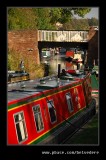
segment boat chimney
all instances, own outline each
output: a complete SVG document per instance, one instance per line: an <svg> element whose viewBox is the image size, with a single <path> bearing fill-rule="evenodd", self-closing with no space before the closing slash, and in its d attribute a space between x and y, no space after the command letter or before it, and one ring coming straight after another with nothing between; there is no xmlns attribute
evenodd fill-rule
<svg viewBox="0 0 106 160"><path fill-rule="evenodd" d="M60 74L61 64L58 64L58 79L60 79Z"/></svg>

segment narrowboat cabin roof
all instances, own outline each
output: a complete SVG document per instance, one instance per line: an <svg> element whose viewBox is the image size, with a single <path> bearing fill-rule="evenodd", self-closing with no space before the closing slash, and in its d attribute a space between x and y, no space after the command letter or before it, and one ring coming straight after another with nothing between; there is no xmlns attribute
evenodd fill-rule
<svg viewBox="0 0 106 160"><path fill-rule="evenodd" d="M75 84L85 77L85 75L81 72L82 73L77 73L75 77L75 74L74 76L70 75L70 77L65 76L61 78L58 79L57 76L50 76L39 79L26 81L20 82L9 84L8 85L8 102L11 102L12 101L21 99L32 96L33 95L38 95L42 93L43 92L49 91L53 89L60 88L66 86L66 85Z"/></svg>

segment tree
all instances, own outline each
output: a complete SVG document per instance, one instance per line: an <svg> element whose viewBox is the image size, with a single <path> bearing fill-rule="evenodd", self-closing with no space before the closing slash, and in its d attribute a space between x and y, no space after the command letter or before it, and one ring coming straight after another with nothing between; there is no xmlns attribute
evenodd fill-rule
<svg viewBox="0 0 106 160"><path fill-rule="evenodd" d="M88 19L89 26L98 26L98 19L97 19L93 17L90 19Z"/></svg>
<svg viewBox="0 0 106 160"><path fill-rule="evenodd" d="M36 21L37 23L37 29L53 29L53 27L50 22L51 19L50 14L50 8L33 8L34 13L37 17Z"/></svg>
<svg viewBox="0 0 106 160"><path fill-rule="evenodd" d="M88 30L89 28L88 19L77 19L75 18L71 20L71 22L64 23L63 28L65 30Z"/></svg>
<svg viewBox="0 0 106 160"><path fill-rule="evenodd" d="M37 18L33 13L33 12L31 8L9 8L8 11L8 28L9 30L13 30L16 29L14 30L27 29L36 29L36 18Z"/></svg>
<svg viewBox="0 0 106 160"><path fill-rule="evenodd" d="M8 29L11 30L16 29L14 30L25 29L56 29L56 23L59 22L63 24L70 22L71 22L72 19L74 14L76 14L81 17L85 17L83 16L88 13L91 9L89 8L70 8L72 7L65 8L49 7L47 8L9 8L8 11Z"/></svg>
<svg viewBox="0 0 106 160"><path fill-rule="evenodd" d="M70 22L74 15L77 15L83 18L86 14L90 12L91 9L89 8L73 8L70 7L66 8L62 8L62 9L61 13L62 11L61 18L58 20L62 23Z"/></svg>
<svg viewBox="0 0 106 160"><path fill-rule="evenodd" d="M73 10L73 16L74 14L79 16L80 17L84 18L85 15L91 11L91 8L73 8L72 12Z"/></svg>
<svg viewBox="0 0 106 160"><path fill-rule="evenodd" d="M59 21L59 20L62 16L62 8L51 8L50 11L50 18L51 18L50 22L53 24L54 24Z"/></svg>

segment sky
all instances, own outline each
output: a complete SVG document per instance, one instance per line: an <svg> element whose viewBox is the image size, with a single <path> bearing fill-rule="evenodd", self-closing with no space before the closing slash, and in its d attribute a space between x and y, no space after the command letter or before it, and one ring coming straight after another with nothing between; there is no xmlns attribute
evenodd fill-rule
<svg viewBox="0 0 106 160"><path fill-rule="evenodd" d="M89 19L93 17L97 18L98 20L99 18L99 7L98 7L91 8L91 11L83 17L85 18L89 18ZM74 16L77 18L81 18L82 17Z"/></svg>

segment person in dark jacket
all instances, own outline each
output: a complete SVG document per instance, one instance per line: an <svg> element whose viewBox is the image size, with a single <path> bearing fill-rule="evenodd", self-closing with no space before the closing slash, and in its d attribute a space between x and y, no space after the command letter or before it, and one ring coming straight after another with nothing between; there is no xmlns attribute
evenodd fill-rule
<svg viewBox="0 0 106 160"><path fill-rule="evenodd" d="M44 77L48 76L49 74L49 65L46 61L44 64Z"/></svg>

